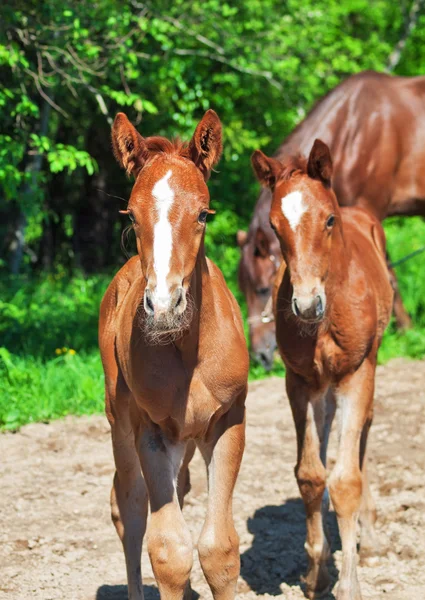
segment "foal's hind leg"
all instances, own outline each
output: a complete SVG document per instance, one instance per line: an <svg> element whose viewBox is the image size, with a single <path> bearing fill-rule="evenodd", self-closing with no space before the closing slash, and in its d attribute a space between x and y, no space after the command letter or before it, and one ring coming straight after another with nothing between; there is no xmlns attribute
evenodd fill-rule
<svg viewBox="0 0 425 600"><path fill-rule="evenodd" d="M307 520L307 536L305 546L309 559L308 571L305 579L308 597L313 598L323 593L328 589L330 582L326 561L329 555L329 547L324 528L324 515L327 511L328 502L327 493L324 497L326 485L326 470L321 458L326 459L326 446L334 411L330 405L327 413L325 399L318 394L314 396L303 380L288 369L286 377L286 384L296 429L298 449L295 473L305 508Z"/></svg>
<svg viewBox="0 0 425 600"><path fill-rule="evenodd" d="M337 595L337 600L361 600L361 594L357 576L356 564L357 560L356 537L357 522L362 496L362 474L360 468L360 440L366 423L371 412L373 402L375 366L370 359L366 359L356 373L347 378L340 383L336 391L336 395L340 410L340 440L337 460L329 481L330 494L337 516L342 546L342 566Z"/></svg>
<svg viewBox="0 0 425 600"><path fill-rule="evenodd" d="M239 538L234 526L232 511L232 499L234 487L241 463L245 442L245 409L243 404L244 398L238 403L233 405L229 412L221 418L215 426L211 442L200 442L199 447L205 460L208 471L208 483L209 493L206 519L198 543L198 551L202 568L212 592L214 600L233 600L240 569Z"/></svg>
<svg viewBox="0 0 425 600"><path fill-rule="evenodd" d="M364 426L361 438L360 447L360 463L362 474L362 496L359 517L361 527L360 548L360 554L363 559L379 552L379 546L375 530L376 514L376 506L370 488L368 476L367 459L367 439L373 416L372 411Z"/></svg>
<svg viewBox="0 0 425 600"><path fill-rule="evenodd" d="M111 421L111 429L113 449L116 468L111 495L111 511L112 519L123 545L125 556L128 584L128 594L129 600L143 600L143 592L141 574L141 556L142 542L146 527L148 500L146 488L141 472L140 463L135 447L133 430L130 421L128 403L127 399L119 398L114 407L114 417Z"/></svg>

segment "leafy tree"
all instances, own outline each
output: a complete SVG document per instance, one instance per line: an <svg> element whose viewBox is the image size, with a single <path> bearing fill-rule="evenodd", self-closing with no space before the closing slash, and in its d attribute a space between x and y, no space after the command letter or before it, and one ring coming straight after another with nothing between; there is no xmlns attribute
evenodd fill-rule
<svg viewBox="0 0 425 600"><path fill-rule="evenodd" d="M260 146L272 152L321 95L336 85L341 78L364 69L391 69L400 74L417 74L424 70L424 0L406 0L400 4L387 0L303 0L249 0L224 3L218 0L157 2L102 0L71 3L48 0L44 2L10 0L1 7L0 66L3 86L0 90L1 123L0 144L0 225L4 240L2 252L4 266L17 273L23 262L47 269L61 264L69 268L100 269L116 262L123 225L115 211L127 197L129 188L114 164L109 144L109 128L116 110L125 110L145 135L153 134L190 136L204 109L215 107L223 121L225 136L224 158L211 184L212 197L219 210L210 230L209 250L221 261L234 263L238 254L233 249L235 229L249 220L258 190L248 161L252 150Z"/></svg>

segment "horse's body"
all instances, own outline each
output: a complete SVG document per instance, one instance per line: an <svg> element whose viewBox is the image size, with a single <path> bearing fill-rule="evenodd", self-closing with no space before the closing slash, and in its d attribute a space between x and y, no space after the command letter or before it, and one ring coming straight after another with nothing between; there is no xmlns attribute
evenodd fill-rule
<svg viewBox="0 0 425 600"><path fill-rule="evenodd" d="M364 206L381 221L389 216L400 215L408 216L425 215L425 171L422 167L425 162L425 148L422 141L425 135L425 77L396 77L374 72L365 72L350 77L322 98L283 143L275 154L276 158L300 154L304 156L308 153L312 139L321 138L329 147L333 157L335 177L332 184L340 206ZM270 364L273 349L270 344L274 323L262 323L261 314L270 296L274 270L270 264L269 255L280 263L281 255L269 223L271 196L270 190L264 189L259 196L247 237L241 237L242 253L239 278L241 287L247 297L252 350L265 364ZM399 327L407 327L410 321L397 295L394 309ZM258 248L258 229L262 238L267 240Z"/></svg>
<svg viewBox="0 0 425 600"><path fill-rule="evenodd" d="M143 596L140 567L141 544L146 527L148 497L152 513L147 532L149 553L162 598L179 599L190 596L189 578L193 552L191 536L181 511L184 495L189 486L188 465L197 444L204 458L209 472L209 497L206 521L198 545L201 564L215 599L225 600L233 598L239 570L238 538L233 523L231 499L244 448L245 414L244 406L247 387L248 357L239 307L226 285L219 269L205 257L203 240L209 197L205 182L221 151L221 125L215 113L209 111L199 125L189 146L174 144L162 138L142 138L123 115L118 115L113 128L114 149L119 162L136 177L127 212L133 218L139 255L129 260L113 279L103 299L100 314L99 339L105 375L106 411L111 429L116 471L111 496L112 517L124 548L130 600L141 600Z"/></svg>
<svg viewBox="0 0 425 600"><path fill-rule="evenodd" d="M295 472L307 514L307 533L306 548L309 559L309 568L306 580L308 594L312 598L330 585L325 562L330 550L323 525L329 503L326 488L326 450L331 424L337 406L340 444L336 463L329 480L329 490L337 516L342 543L343 559L337 598L341 600L361 600L356 571L356 525L359 512L362 526L361 550L372 549L375 509L367 481L365 456L367 437L373 414L374 379L378 348L391 313L393 295L385 259L385 236L379 220L362 207L340 208L330 187L331 163L329 151L323 143L316 140L307 163L298 160L283 162L268 158L258 151L253 155L253 164L259 180L273 189L270 219L279 239L284 260L275 280L274 297L277 343L287 371L286 385L297 433L298 455Z"/></svg>

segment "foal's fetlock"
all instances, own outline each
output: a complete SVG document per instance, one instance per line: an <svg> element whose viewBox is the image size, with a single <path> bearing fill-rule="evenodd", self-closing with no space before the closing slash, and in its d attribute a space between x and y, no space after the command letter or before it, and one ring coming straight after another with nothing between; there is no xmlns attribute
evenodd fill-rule
<svg viewBox="0 0 425 600"><path fill-rule="evenodd" d="M234 532L221 540L216 536L205 534L201 536L198 545L198 551L201 565L205 576L214 594L214 598L225 599L234 597L234 592L240 571L239 539L235 530Z"/></svg>
<svg viewBox="0 0 425 600"><path fill-rule="evenodd" d="M309 559L309 564L307 573L303 580L306 585L307 596L312 600L319 597L327 592L330 586L331 581L326 563L330 555L330 548L326 540L322 547L311 547L307 542L305 546Z"/></svg>

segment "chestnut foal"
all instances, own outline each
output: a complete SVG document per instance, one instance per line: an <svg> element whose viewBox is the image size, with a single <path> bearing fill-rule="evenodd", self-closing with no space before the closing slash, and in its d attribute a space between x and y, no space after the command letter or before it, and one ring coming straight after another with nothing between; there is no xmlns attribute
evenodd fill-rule
<svg viewBox="0 0 425 600"><path fill-rule="evenodd" d="M330 583L325 561L330 553L324 525L329 502L326 486L326 449L333 416L338 407L339 447L337 460L329 480L330 495L337 515L343 554L337 600L361 600L356 570L356 525L359 512L363 528L361 542L370 549L376 512L366 477L365 453L368 431L372 421L375 371L378 347L391 314L393 295L385 259L385 236L379 221L362 208L339 208L331 183L332 164L329 149L322 141L316 140L307 161L293 157L281 162L256 151L251 159L259 181L273 190L270 221L278 237L285 262L277 275L274 294L277 342L287 370L286 385L297 432L298 450L295 474L305 506L307 519L307 537L305 547L310 561L306 580L308 596L312 598L326 590Z"/></svg>
<svg viewBox="0 0 425 600"><path fill-rule="evenodd" d="M206 258L204 250L205 221L209 212L209 194L206 182L221 153L221 123L215 112L209 109L198 125L190 143L173 142L161 137L142 138L123 113L116 115L112 131L113 148L117 160L135 180L126 212L132 220L139 254L126 262L111 283L101 303L99 331L100 348L105 375L106 413L110 424L116 469L111 496L112 518L124 548L130 600L143 599L141 572L141 548L146 526L149 499L151 514L147 531L147 547L162 599L173 600L191 597L189 579L193 557L191 534L181 512L184 494L189 487L188 465L197 444L207 465L209 495L206 519L199 539L198 550L202 568L216 600L232 600L240 568L239 543L232 516L232 496L244 449L245 423L245 402L249 361L240 311L218 268Z"/></svg>

